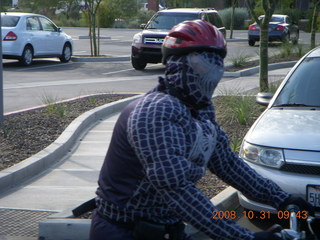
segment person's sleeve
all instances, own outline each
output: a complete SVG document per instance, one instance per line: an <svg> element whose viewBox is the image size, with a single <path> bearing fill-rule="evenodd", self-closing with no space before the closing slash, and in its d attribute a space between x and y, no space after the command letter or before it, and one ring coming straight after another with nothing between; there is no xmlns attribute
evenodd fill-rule
<svg viewBox="0 0 320 240"><path fill-rule="evenodd" d="M214 239L253 239L253 233L247 229L238 225L230 219L212 219L213 213L217 208L213 205L209 199L204 196L200 190L196 188L192 180L196 176L203 173L203 167L197 166L189 161L186 157L187 148L185 134L188 129L188 122L185 115L186 109L176 104L158 104L154 107L138 107L129 119L128 128L128 134L129 140L136 152L144 168L150 182L162 197L168 206L172 210L185 221Z"/></svg>
<svg viewBox="0 0 320 240"><path fill-rule="evenodd" d="M247 196L255 200L272 206L278 208L283 201L289 197L289 194L285 192L276 184L271 180L260 175L232 151L229 146L229 141L227 136L223 130L217 127L218 130L216 147L212 157L208 164L209 170L223 180L223 181L232 186Z"/></svg>

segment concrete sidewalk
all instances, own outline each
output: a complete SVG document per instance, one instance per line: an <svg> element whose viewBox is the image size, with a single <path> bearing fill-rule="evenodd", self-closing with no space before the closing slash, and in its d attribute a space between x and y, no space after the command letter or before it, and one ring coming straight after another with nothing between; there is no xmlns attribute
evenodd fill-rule
<svg viewBox="0 0 320 240"><path fill-rule="evenodd" d="M95 191L97 187L97 181L99 172L111 138L113 127L119 114L119 109L114 111L110 111L97 121L92 123L83 131L87 133L74 141L73 145L78 147L66 149L65 154L58 162L48 168L40 174L19 185L0 195L0 209L7 211L33 211L39 213L45 212L48 213L44 218L54 212L60 212L77 206L95 196ZM219 84L215 94L216 95L237 90L237 92L247 92L259 87L258 75L257 73L250 76L235 78L223 78ZM0 221L0 239L19 239L21 235L9 238L9 235L15 235L14 231L10 234L7 225L11 227L18 221L21 221L18 215L17 219L10 220ZM291 68L284 68L275 70L269 72L270 80L274 79L278 80L284 77ZM29 236L29 239L36 239L36 236ZM25 167L23 162L20 167ZM94 110L90 114L96 114ZM109 108L108 104L103 107ZM0 210L0 220L2 218ZM96 125L92 127L92 124ZM28 239L27 237L22 239Z"/></svg>

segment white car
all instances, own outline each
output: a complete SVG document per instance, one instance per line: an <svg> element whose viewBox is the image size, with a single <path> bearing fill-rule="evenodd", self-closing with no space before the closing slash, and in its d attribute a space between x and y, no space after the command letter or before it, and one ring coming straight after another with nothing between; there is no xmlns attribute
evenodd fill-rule
<svg viewBox="0 0 320 240"><path fill-rule="evenodd" d="M283 81L274 95L271 99L266 109L249 130L244 139L240 152L240 156L254 169L263 176L273 180L284 190L296 196L302 197L308 201L315 207L318 214L320 214L320 48L315 48L303 57L291 70ZM266 206L238 193L241 206L246 208L258 211L275 211L270 206ZM262 99L257 98L258 102L267 104L269 102Z"/></svg>
<svg viewBox="0 0 320 240"><path fill-rule="evenodd" d="M22 65L28 66L28 65L32 64L33 58L58 57L61 62L69 62L72 56L73 46L72 38L65 33L50 20L46 17L41 15L28 13L15 13L11 12L9 13L1 13L2 35L2 53L4 59L18 59Z"/></svg>

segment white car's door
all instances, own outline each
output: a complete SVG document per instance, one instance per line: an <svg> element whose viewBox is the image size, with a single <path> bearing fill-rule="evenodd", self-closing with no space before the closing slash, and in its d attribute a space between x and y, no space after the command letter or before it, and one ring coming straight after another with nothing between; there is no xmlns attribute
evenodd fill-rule
<svg viewBox="0 0 320 240"><path fill-rule="evenodd" d="M43 32L44 40L44 44L50 55L51 54L58 55L62 53L62 50L64 42L64 36L58 29L55 24L54 24L48 19L44 17L39 17L39 20L41 24Z"/></svg>
<svg viewBox="0 0 320 240"><path fill-rule="evenodd" d="M35 16L31 16L33 17L27 17L26 20L26 34L25 45L28 43L32 44L34 50L34 54L35 56L39 55L43 55L45 51L44 40L43 31L42 31L40 23L37 17Z"/></svg>

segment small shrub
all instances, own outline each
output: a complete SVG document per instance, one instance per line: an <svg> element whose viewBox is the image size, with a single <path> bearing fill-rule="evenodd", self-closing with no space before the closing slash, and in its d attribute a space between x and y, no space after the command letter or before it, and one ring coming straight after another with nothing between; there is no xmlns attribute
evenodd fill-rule
<svg viewBox="0 0 320 240"><path fill-rule="evenodd" d="M234 21L234 30L245 29L245 20L249 18L249 15L246 9L244 8L235 8ZM225 27L228 29L230 29L231 21L232 8L228 8L219 11L219 15L220 15Z"/></svg>
<svg viewBox="0 0 320 240"><path fill-rule="evenodd" d="M280 54L279 52L279 57L284 58L292 55L293 47L293 45L289 43L284 43L281 45Z"/></svg>
<svg viewBox="0 0 320 240"><path fill-rule="evenodd" d="M243 52L240 53L240 54L236 56L232 56L231 59L232 65L235 67L240 67L244 66L248 64L249 61L250 63L251 58L252 57L248 55Z"/></svg>
<svg viewBox="0 0 320 240"><path fill-rule="evenodd" d="M242 141L242 138L238 137L232 137L230 140L230 147L233 152L239 153Z"/></svg>
<svg viewBox="0 0 320 240"><path fill-rule="evenodd" d="M58 99L47 94L44 94L42 98L43 103L46 105L46 109L49 114L55 115L61 117L65 117L67 114L67 108L66 104L60 103L58 105Z"/></svg>
<svg viewBox="0 0 320 240"><path fill-rule="evenodd" d="M255 102L255 98L251 96L242 96L235 94L231 95L230 94L223 96L223 100L226 105L231 109L231 111L227 117L231 119L235 119L240 125L248 125L252 123L252 117L256 115L258 110L257 105Z"/></svg>

